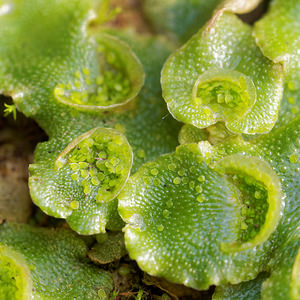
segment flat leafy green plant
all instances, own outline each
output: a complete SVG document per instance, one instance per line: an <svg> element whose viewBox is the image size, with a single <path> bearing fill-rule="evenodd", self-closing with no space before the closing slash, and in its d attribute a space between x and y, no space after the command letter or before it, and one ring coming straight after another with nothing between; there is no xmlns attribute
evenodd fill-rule
<svg viewBox="0 0 300 300"><path fill-rule="evenodd" d="M250 13L261 1L230 0L220 1L144 0L143 10L153 27L151 34L141 35L134 31L114 28L107 24L119 9L109 7L107 0L0 0L0 93L12 98L14 104L5 104L4 115L16 118L17 110L34 119L50 138L36 147L33 163L29 167L29 188L33 202L47 215L65 220L70 228L43 228L26 224L0 224L0 298L5 300L18 299L120 299L132 296L131 292L119 293L120 277L133 279L133 267L127 255L136 262L141 270L169 281L199 290L205 290L215 284L213 299L300 299L300 252L299 151L300 41L299 20L300 6L298 0L273 0L267 13L252 26L242 21L237 14ZM136 290L136 300L147 297L142 284L132 282L129 289Z"/></svg>

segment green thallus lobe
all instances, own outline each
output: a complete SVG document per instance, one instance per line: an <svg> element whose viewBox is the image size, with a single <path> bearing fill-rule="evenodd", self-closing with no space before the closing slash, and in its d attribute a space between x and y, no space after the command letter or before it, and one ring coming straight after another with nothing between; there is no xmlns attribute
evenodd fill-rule
<svg viewBox="0 0 300 300"><path fill-rule="evenodd" d="M106 234L106 241L102 233L96 237L98 243L94 245L88 253L89 258L96 264L107 264L116 261L120 260L122 256L126 255L126 251L124 241L124 234L121 232L111 232Z"/></svg>
<svg viewBox="0 0 300 300"><path fill-rule="evenodd" d="M299 82L297 86L296 81L300 71L300 60L299 62L300 55L299 51L300 43L300 22L299 18L300 8L300 4L298 0L273 0L266 14L254 24L254 36L258 45L266 56L276 62L280 62L284 65L286 76L286 82L289 86L289 88L295 89L299 89Z"/></svg>
<svg viewBox="0 0 300 300"><path fill-rule="evenodd" d="M144 165L137 173L132 176L119 196L119 214L128 224L125 228L125 240L130 256L136 260L141 268L153 275L162 276L169 280L199 289L206 289L209 285L228 282L235 283L254 278L261 271L268 260L272 246L267 241L276 228L280 219L282 193L278 177L267 163L258 158L239 155L228 156L212 164L209 156L202 152L200 144L185 144L178 147L174 153L160 157L156 161ZM247 261L247 268L243 265ZM172 246L166 246L173 242Z"/></svg>
<svg viewBox="0 0 300 300"><path fill-rule="evenodd" d="M59 156L55 162L55 166L58 171L63 168L69 170L71 178L80 185L82 186L84 194L94 193L96 202L107 202L113 200L123 187L129 175L132 164L133 157L131 148L125 137L120 133L113 129L101 128L95 128L75 139ZM75 202L71 202L70 206L74 209L78 208L79 203Z"/></svg>
<svg viewBox="0 0 300 300"><path fill-rule="evenodd" d="M105 293L107 298L112 289L113 283L109 274L98 268L90 264L87 259L87 247L83 240L76 234L70 230L65 229L41 228L33 227L26 224L9 224L8 223L0 225L0 296L1 300L58 299L62 300L77 299L98 299L97 294L100 289ZM2 292L8 293L8 297L3 297ZM2 290L2 284L3 280L5 286ZM2 265L4 262L4 269Z"/></svg>
<svg viewBox="0 0 300 300"><path fill-rule="evenodd" d="M162 156L153 162L143 165L139 171L132 176L125 188L119 196L119 212L121 216L128 224L125 228L125 243L131 257L136 259L141 268L152 275L165 277L169 280L197 288L207 288L211 281L219 281L219 267L213 263L204 269L211 257L211 251L219 252L217 244L223 238L229 239L235 237L234 230L229 224L231 219L235 219L238 215L238 210L234 187L216 172L208 168L200 154L196 144L189 144L178 147L175 153ZM220 185L224 189L222 194L215 188ZM216 222L210 222L209 212ZM216 193L211 197L210 192L215 189ZM218 207L217 211L211 211L212 207ZM224 211L228 211L228 216L224 215ZM206 234L208 230L212 236ZM221 221L223 226L219 226ZM200 262L199 257L203 257Z"/></svg>
<svg viewBox="0 0 300 300"><path fill-rule="evenodd" d="M178 40L181 42L185 41L195 33L197 29L203 26L209 19L216 8L221 14L225 11L230 11L241 14L249 12L257 6L261 0L214 0L206 1L208 0L145 0L143 3L145 14L157 31L165 33Z"/></svg>
<svg viewBox="0 0 300 300"><path fill-rule="evenodd" d="M101 33L95 36L97 46L96 53L99 66L99 70L94 71L89 68L84 68L75 72L71 81L65 84L63 83L57 85L54 91L55 98L59 101L63 103L82 110L101 110L115 107L123 105L127 103L135 97L143 86L145 76L142 65L139 60L128 46L117 38L105 33Z"/></svg>
<svg viewBox="0 0 300 300"><path fill-rule="evenodd" d="M232 14L227 12L219 13L217 11L211 22L202 28L184 45L169 57L164 66L161 78L163 96L170 112L176 119L199 128L205 128L214 124L219 121L224 121L226 126L231 132L252 134L269 132L272 128L276 120L282 94L283 74L281 65L273 63L263 55L252 36L252 29Z"/></svg>
<svg viewBox="0 0 300 300"><path fill-rule="evenodd" d="M219 122L215 124L208 127L204 129L204 128L201 129L189 124L187 124L183 125L179 133L178 139L180 144L197 143L201 141L207 141L212 145L216 145L220 143L222 143L227 139L235 135L228 130L223 122Z"/></svg>
<svg viewBox="0 0 300 300"><path fill-rule="evenodd" d="M299 115L300 99L299 95L300 91L300 21L299 17L300 13L300 2L297 0L273 0L267 13L255 23L253 32L257 43L265 55L274 61L283 64L285 73L285 82L284 91L278 118L275 126L278 127L288 122Z"/></svg>

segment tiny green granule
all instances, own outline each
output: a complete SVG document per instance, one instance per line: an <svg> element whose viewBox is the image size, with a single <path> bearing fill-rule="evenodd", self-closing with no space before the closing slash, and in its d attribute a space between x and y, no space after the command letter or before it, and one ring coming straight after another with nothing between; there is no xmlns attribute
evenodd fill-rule
<svg viewBox="0 0 300 300"><path fill-rule="evenodd" d="M197 193L201 193L203 190L203 188L202 187L198 185L198 187L197 185L195 189Z"/></svg>
<svg viewBox="0 0 300 300"><path fill-rule="evenodd" d="M199 183L200 182L204 182L205 180L205 176L204 175L200 175L198 178Z"/></svg>
<svg viewBox="0 0 300 300"><path fill-rule="evenodd" d="M143 149L139 149L137 153L137 156L140 158L145 158L146 154L145 156L145 151Z"/></svg>
<svg viewBox="0 0 300 300"><path fill-rule="evenodd" d="M157 230L161 232L164 230L164 226L161 224L157 226Z"/></svg>
<svg viewBox="0 0 300 300"><path fill-rule="evenodd" d="M158 170L156 168L152 168L154 169L151 169L150 173L155 176L158 175Z"/></svg>
<svg viewBox="0 0 300 300"><path fill-rule="evenodd" d="M77 210L79 207L79 202L77 201L73 201L70 203L70 207L74 210Z"/></svg>
<svg viewBox="0 0 300 300"><path fill-rule="evenodd" d="M165 209L163 212L163 215L166 219L168 217L170 213L169 210Z"/></svg>
<svg viewBox="0 0 300 300"><path fill-rule="evenodd" d="M297 163L298 159L297 154L293 153L295 154L291 154L289 158L290 162L293 163Z"/></svg>
<svg viewBox="0 0 300 300"><path fill-rule="evenodd" d="M168 165L168 169L171 171L175 171L176 169L176 164L172 163L171 163Z"/></svg>
<svg viewBox="0 0 300 300"><path fill-rule="evenodd" d="M173 179L173 183L177 185L181 183L181 178L180 177L176 177Z"/></svg>

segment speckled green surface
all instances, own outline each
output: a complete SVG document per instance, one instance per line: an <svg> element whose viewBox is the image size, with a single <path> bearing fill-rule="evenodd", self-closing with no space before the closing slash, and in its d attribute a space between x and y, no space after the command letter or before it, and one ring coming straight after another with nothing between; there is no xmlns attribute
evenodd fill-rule
<svg viewBox="0 0 300 300"><path fill-rule="evenodd" d="M300 241L299 236L289 238L277 251L277 255L271 260L272 269L271 276L263 282L262 287L262 299L265 300L272 299L276 299L280 300L287 299L295 300L299 299L300 293L299 270L299 261Z"/></svg>
<svg viewBox="0 0 300 300"><path fill-rule="evenodd" d="M299 114L300 108L300 56L299 52L300 44L300 22L299 18L300 10L300 5L299 1L289 0L277 0L271 2L270 7L266 15L260 20L255 23L253 34L256 40L258 45L266 56L277 62L281 62L284 66L285 74L285 81L284 92L278 118L277 127L289 121Z"/></svg>
<svg viewBox="0 0 300 300"><path fill-rule="evenodd" d="M83 234L91 234L105 231L105 227L112 229L120 229L123 224L117 214L116 209L117 204L116 199L106 203L96 203L95 197L84 197L83 191L78 189L77 185L69 176L61 177L54 168L54 163L58 156L75 138L96 127L109 127L122 132L127 138L134 152L133 171L144 162L153 158L160 154L172 151L177 143L178 124L168 115L160 95L159 74L163 62L169 53L169 45L162 40L151 37L137 37L132 35L127 38L142 62L146 73L146 84L138 97L126 106L115 111L84 111L80 108L62 104L55 97L54 92L58 85L74 82L78 70L89 70L91 76L98 76L97 44L95 37L100 30L87 32L87 23L92 13L90 1L47 1L32 0L11 2L11 10L0 18L2 38L9 40L0 46L0 57L5 57L0 64L0 76L3 82L1 91L12 96L19 109L28 116L33 117L49 136L50 140L39 145L36 149L34 163L30 168L30 186L34 202L46 213L56 217L65 218L73 229ZM72 201L78 202L78 210L69 209ZM8 42L18 38L19 45ZM154 54L160 50L159 58ZM17 65L12 62L22 60ZM42 18L39 11L43 11ZM33 26L37 22L40 26Z"/></svg>
<svg viewBox="0 0 300 300"><path fill-rule="evenodd" d="M272 0L267 14L261 19L257 21L254 27L254 36L259 46L267 57L277 62L283 62L289 74L290 73L294 73L297 69L299 73L300 62L299 60L300 54L299 55L300 40L300 22L299 18L300 8L300 4L298 0Z"/></svg>
<svg viewBox="0 0 300 300"><path fill-rule="evenodd" d="M216 0L206 1L201 0L197 1L193 0L145 0L143 4L145 13L153 26L158 32L162 32L168 34L182 42L186 40L208 21L216 7L222 0Z"/></svg>
<svg viewBox="0 0 300 300"><path fill-rule="evenodd" d="M267 277L267 273L263 273L257 276L257 278L250 281L244 282L237 285L230 285L220 286L216 287L215 291L213 295L213 300L244 300L242 299L249 300L256 300L261 299L261 285Z"/></svg>
<svg viewBox="0 0 300 300"><path fill-rule="evenodd" d="M245 24L232 14L225 12L223 15L218 15L195 35L181 48L168 59L164 66L161 79L164 98L172 115L177 119L185 123L191 124L199 128L203 128L213 124L220 120L224 120L227 128L236 133L265 133L271 130L277 118L282 93L283 75L281 66L272 62L264 57L251 35L252 31L250 26Z"/></svg>
<svg viewBox="0 0 300 300"><path fill-rule="evenodd" d="M119 196L119 213L128 224L125 228L125 239L127 248L131 257L137 260L141 268L152 274L164 277L172 281L182 283L199 289L206 288L211 284L237 283L243 280L253 279L261 271L268 269L267 264L275 249L283 243L288 233L299 232L300 223L299 216L299 202L297 196L299 189L297 171L300 164L292 159L299 156L299 145L295 144L295 137L299 135L299 118L271 134L249 142L243 142L240 138L234 137L225 142L213 147L207 142L196 144L187 144L178 148L175 154L164 156L152 163L144 165L129 181L125 189ZM259 169L251 171L251 156L259 157L268 163L278 173L285 198L280 195L280 189L268 190L269 202L272 197L277 197L277 203L282 206L284 200L285 204L282 220L278 223L279 216L274 216L275 208L270 209L265 216L265 226L268 233L254 243L254 240L263 232L262 227L250 242L247 250L237 250L234 246L232 254L220 249L225 240L232 243L238 240L242 218L238 212L242 206L243 196L226 195L229 182L219 174L215 178L209 166L224 157L239 153L250 163L244 165L245 169L235 169L243 161L242 157L231 164L237 175L241 174L247 170L263 177L267 185L274 183L277 176L273 170L263 172ZM250 206L256 201L253 193L249 200ZM193 175L190 169L193 163L196 171ZM231 198L229 209L224 206ZM254 214L263 214L260 210L255 211L254 205ZM206 183L200 183L204 176ZM238 183L237 188L243 188ZM225 236L221 236L226 229Z"/></svg>
<svg viewBox="0 0 300 300"><path fill-rule="evenodd" d="M178 138L180 144L183 144L196 143L200 141L205 141L208 139L209 133L204 129L200 129L196 127L195 127L192 125L186 124L181 127Z"/></svg>
<svg viewBox="0 0 300 300"><path fill-rule="evenodd" d="M30 271L31 278L27 278L27 280L32 280L32 295L33 299L94 299L103 299L98 296L98 290L103 290L108 296L113 288L112 280L109 274L97 267L90 265L87 259L87 248L83 241L72 231L65 229L54 229L36 228L25 225L4 224L0 226L0 245L9 246L16 252L23 256ZM6 299L7 300L18 300L13 298Z"/></svg>
<svg viewBox="0 0 300 300"><path fill-rule="evenodd" d="M261 0L212 0L208 1L204 0L144 0L143 5L144 11L151 24L157 32L166 34L176 41L180 43L184 42L192 36L201 27L210 19L215 9L222 9L238 13L245 13L251 11L258 5Z"/></svg>
<svg viewBox="0 0 300 300"><path fill-rule="evenodd" d="M282 244L282 246L278 248L277 253L278 253L271 261L272 265L271 276L267 273L262 273L255 279L251 281L241 283L237 285L232 285L218 286L215 291L213 296L213 300L221 300L229 299L227 300L241 299L254 300L261 299L266 300L273 299L280 300L289 299L294 300L299 299L300 294L299 273L299 240L292 238L287 242Z"/></svg>
<svg viewBox="0 0 300 300"><path fill-rule="evenodd" d="M112 29L101 23L110 13L96 1L62 0L5 0L0 2L0 93L11 96L19 111L35 119L49 137L48 141L39 144L35 151L34 162L30 167L30 187L33 200L43 211L52 216L65 219L73 230L86 235L99 234L95 245L93 237L79 238L72 230L35 228L24 225L0 225L0 232L0 281L0 298L26 298L32 292L35 299L107 299L113 284L108 274L92 264L87 255L97 264L107 264L106 269L119 265L118 261L124 254L123 233L104 231L124 228L126 249L143 271L197 289L205 289L217 284L215 299L231 299L298 300L300 295L299 271L300 267L299 142L300 138L299 99L299 0L273 0L268 11L253 27L242 22L234 13L244 13L254 8L260 0L223 0L207 24L176 52L172 41L178 44L200 29L191 24L204 24L220 1L205 3L201 1L144 1L144 8L157 30L166 33L165 37L150 35L141 36L129 30ZM88 241L93 250L88 252L83 241ZM100 17L96 18L96 7L101 7ZM19 267L25 272L15 277ZM164 99L161 95L160 70Z"/></svg>
<svg viewBox="0 0 300 300"><path fill-rule="evenodd" d="M244 205L244 195L239 192L239 184L215 171L207 163L205 155L197 144L186 144L177 148L174 154L166 155L151 163L144 165L130 180L119 196L119 212L121 216L128 224L125 228L125 236L126 246L131 257L137 260L140 267L153 275L162 276L172 281L190 286L199 289L207 289L209 285L229 282L234 283L254 278L258 273L264 269L274 247L272 239L267 240L276 227L280 216L280 189L274 192L279 193L279 197L276 201L279 206L276 217L272 215L275 210L269 211L270 217L266 217L265 226L270 232L261 238L263 230L259 228L254 237L242 243L241 231L243 220L242 213ZM244 161L242 157L231 163L235 174L239 175L249 169L249 174L264 174L262 169L256 160L249 157L245 157L249 164L243 172L238 166L238 162ZM274 172L268 166L263 177L270 183L277 180ZM256 214L264 214L263 211L256 210ZM255 201L253 195L250 203Z"/></svg>
<svg viewBox="0 0 300 300"><path fill-rule="evenodd" d="M164 156L153 162L146 164L132 177L119 198L119 212L121 216L128 224L125 229L125 236L126 246L131 257L137 260L140 267L152 275L164 277L172 281L196 288L208 288L210 284L218 284L228 278L235 277L231 269L232 263L229 257L223 258L218 249L221 242L235 240L238 234L238 228L234 223L239 217L239 210L234 188L231 183L227 181L205 164L196 144L189 144L178 147L176 153ZM222 191L216 188L222 186Z"/></svg>
<svg viewBox="0 0 300 300"><path fill-rule="evenodd" d="M124 240L124 234L121 232L112 232L108 233L105 241L101 241L101 234L97 239L98 243L95 244L88 253L89 258L96 264L107 264L112 262L117 261L127 254L125 247Z"/></svg>

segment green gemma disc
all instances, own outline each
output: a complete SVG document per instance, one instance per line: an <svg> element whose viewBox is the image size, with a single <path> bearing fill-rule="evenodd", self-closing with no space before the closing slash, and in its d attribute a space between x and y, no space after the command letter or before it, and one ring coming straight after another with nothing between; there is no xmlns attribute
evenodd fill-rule
<svg viewBox="0 0 300 300"><path fill-rule="evenodd" d="M133 156L131 148L125 136L113 129L101 128L95 128L82 135L73 141L59 156L55 162L55 167L57 171L67 172L74 182L81 186L85 195L92 194L98 203L111 201L118 195L126 182L130 173L133 160ZM74 201L70 204L72 209L78 209L79 203Z"/></svg>
<svg viewBox="0 0 300 300"><path fill-rule="evenodd" d="M215 170L222 174L226 174L231 182L236 185L240 195L241 207L240 240L234 243L226 244L221 245L224 251L238 251L250 249L267 241L276 228L281 217L283 192L282 194L280 181L274 170L265 162L255 157L251 157L235 154L224 158L216 163Z"/></svg>
<svg viewBox="0 0 300 300"><path fill-rule="evenodd" d="M27 300L32 299L32 283L31 278L30 271L25 260L22 255L14 251L8 247L0 245L0 299L4 299Z"/></svg>
<svg viewBox="0 0 300 300"><path fill-rule="evenodd" d="M58 101L76 108L84 110L100 110L112 108L126 104L131 100L137 96L143 85L145 76L143 68L139 60L126 43L111 35L105 33L101 33L95 36L96 44L96 59L95 65L98 65L98 71L87 67L76 71L71 81L67 83L58 84L54 90L55 97Z"/></svg>
<svg viewBox="0 0 300 300"><path fill-rule="evenodd" d="M205 72L198 77L193 89L192 95L195 106L199 109L200 113L206 116L213 123L214 123L220 120L233 121L237 118L242 118L245 114L254 104L256 100L256 90L253 81L247 76L237 71L229 70L221 70L213 69Z"/></svg>

